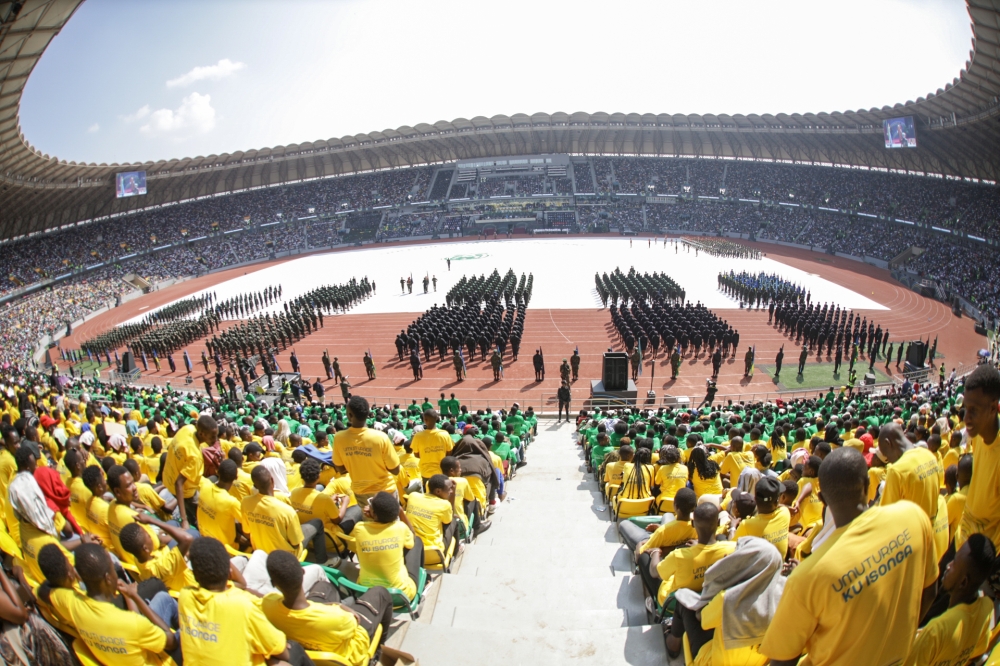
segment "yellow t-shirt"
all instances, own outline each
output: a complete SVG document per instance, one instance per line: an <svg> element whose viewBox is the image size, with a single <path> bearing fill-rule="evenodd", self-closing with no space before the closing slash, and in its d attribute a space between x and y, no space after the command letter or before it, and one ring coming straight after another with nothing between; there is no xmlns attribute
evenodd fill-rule
<svg viewBox="0 0 1000 666"><path fill-rule="evenodd" d="M741 452L731 452L726 455L720 467L720 474L729 474L731 481L737 479L741 471L745 468L754 465L755 457L752 451L743 451Z"/></svg>
<svg viewBox="0 0 1000 666"><path fill-rule="evenodd" d="M934 533L936 558L939 562L947 551L950 543L949 536L949 524L947 508L947 502L944 496L938 495L938 510L936 515L932 521Z"/></svg>
<svg viewBox="0 0 1000 666"><path fill-rule="evenodd" d="M467 529L469 526L469 519L465 512L465 508L464 503L474 501L475 497L468 481L465 477L449 477L455 482L456 492L454 507L455 514L459 517Z"/></svg>
<svg viewBox="0 0 1000 666"><path fill-rule="evenodd" d="M204 470L204 464L201 450L196 438L196 428L192 425L185 425L178 431L167 448L167 454L164 465L163 476L163 482L167 489L173 493L178 476L184 475L185 480L183 491L184 498L192 498L199 488Z"/></svg>
<svg viewBox="0 0 1000 666"><path fill-rule="evenodd" d="M1000 433L997 438L987 445L979 435L970 441L970 448L975 451L972 478L967 488L965 509L956 534L955 546L957 551L972 533L982 533L992 540L995 547L1000 548Z"/></svg>
<svg viewBox="0 0 1000 666"><path fill-rule="evenodd" d="M938 500L940 496L940 486L938 479L940 464L936 456L927 449L914 448L903 453L901 457L887 468L885 485L880 504L886 506L902 499L910 500L922 508L933 523L938 511Z"/></svg>
<svg viewBox="0 0 1000 666"><path fill-rule="evenodd" d="M357 524L351 534L353 539L352 548L358 557L360 572L358 583L368 587L376 586L393 587L402 591L409 599L413 599L416 593L416 585L409 576L404 561L404 549L412 548L415 542L413 532L404 524L398 521L391 523L379 523L366 521Z"/></svg>
<svg viewBox="0 0 1000 666"><path fill-rule="evenodd" d="M112 540L110 545L105 542L105 546L114 551L118 557L128 562L135 562L134 557L123 550L120 541L120 531L126 525L133 522L137 512L128 505L123 505L115 501L108 506L108 528ZM160 543L156 532L150 525L142 525L143 529L147 532L152 540L154 550L160 549Z"/></svg>
<svg viewBox="0 0 1000 666"><path fill-rule="evenodd" d="M443 535L444 528L453 521L453 507L449 502L434 495L415 492L407 495L406 514L417 535L421 538L426 549L435 549L444 553Z"/></svg>
<svg viewBox="0 0 1000 666"><path fill-rule="evenodd" d="M186 587L197 587L197 583L180 550L176 548L163 548L153 551L151 559L143 563L136 563L140 580L145 580L151 578L159 578L169 590L177 592Z"/></svg>
<svg viewBox="0 0 1000 666"><path fill-rule="evenodd" d="M738 648L726 649L722 627L724 612L724 592L718 594L700 611L701 625L704 630L715 630L712 640L704 645L695 657L692 666L765 666L768 662L768 658L759 652L759 646L751 646Z"/></svg>
<svg viewBox="0 0 1000 666"><path fill-rule="evenodd" d="M143 615L120 609L111 603L94 600L73 590L59 588L51 591L50 602L56 613L74 626L85 644L102 663L118 666L157 666L174 663L163 652L166 645L166 634Z"/></svg>
<svg viewBox="0 0 1000 666"><path fill-rule="evenodd" d="M411 449L415 455L419 456L419 468L421 477L428 478L436 474L442 474L440 462L454 447L454 443L448 433L443 430L436 428L432 430L424 430L413 435L411 442Z"/></svg>
<svg viewBox="0 0 1000 666"><path fill-rule="evenodd" d="M261 602L261 608L267 618L276 628L285 633L288 639L298 641L306 650L333 652L345 657L350 666L367 666L370 641L367 631L357 621L354 616L335 604L326 605L309 602L307 608L298 610L288 609L283 602L283 596L276 592L265 597Z"/></svg>
<svg viewBox="0 0 1000 666"><path fill-rule="evenodd" d="M653 548L672 548L685 545L689 540L697 539L697 534L690 520L679 520L675 519L659 526L649 539L640 545L636 552L637 556Z"/></svg>
<svg viewBox="0 0 1000 666"><path fill-rule="evenodd" d="M301 551L304 537L295 510L287 504L274 496L257 494L245 498L241 504L243 529L249 534L254 549L269 553L275 550L284 550L298 555Z"/></svg>
<svg viewBox="0 0 1000 666"><path fill-rule="evenodd" d="M949 497L946 504L948 516L949 528L949 543L953 542L964 511L967 498L967 488L961 488Z"/></svg>
<svg viewBox="0 0 1000 666"><path fill-rule="evenodd" d="M357 502L356 498L351 488L351 482L350 475L344 475L338 478L331 479L329 483L325 486L322 492L326 495L345 495L349 497L350 501L348 506L356 506Z"/></svg>
<svg viewBox="0 0 1000 666"><path fill-rule="evenodd" d="M148 477L151 483L155 483L160 470L160 455L150 455L148 456L141 456L137 457L137 461L140 467L140 471Z"/></svg>
<svg viewBox="0 0 1000 666"><path fill-rule="evenodd" d="M300 487L292 490L290 497L291 506L295 511L301 524L311 520L318 519L322 520L324 525L324 531L334 535L341 533L340 529L333 521L339 518L339 510L331 495L325 494L313 488Z"/></svg>
<svg viewBox="0 0 1000 666"><path fill-rule="evenodd" d="M11 481L17 472L16 462L14 456L5 448L0 447L0 508L4 507L8 500L8 489Z"/></svg>
<svg viewBox="0 0 1000 666"><path fill-rule="evenodd" d="M886 478L887 467L871 467L868 471L869 483L868 502L871 503L876 497L878 493L879 487Z"/></svg>
<svg viewBox="0 0 1000 666"><path fill-rule="evenodd" d="M136 484L137 491L139 502L151 508L161 519L170 520L170 515L164 508L166 502L159 495L151 485L141 482Z"/></svg>
<svg viewBox="0 0 1000 666"><path fill-rule="evenodd" d="M335 465L346 468L352 479L352 489L356 495L369 495L382 491L393 492L396 486L395 479L388 471L394 469L400 465L398 457L387 435L377 430L366 428L350 428L337 433L334 437L333 450L333 461Z"/></svg>
<svg viewBox="0 0 1000 666"><path fill-rule="evenodd" d="M234 666L238 664L250 666L264 666L267 658L283 652L286 646L286 636L271 624L260 608L258 599L246 591L230 586L225 591L215 592L200 588L187 588L181 591L179 598L179 617L182 651L186 662L203 666Z"/></svg>
<svg viewBox="0 0 1000 666"><path fill-rule="evenodd" d="M697 469L694 469L691 474L691 479L695 494L699 498L705 495L721 495L724 490L721 481L720 473L714 476L706 479L701 476Z"/></svg>
<svg viewBox="0 0 1000 666"><path fill-rule="evenodd" d="M929 622L918 634L904 666L964 666L986 652L989 646L991 632L995 623L992 601L987 597L981 596L971 604L960 604L951 608Z"/></svg>
<svg viewBox="0 0 1000 666"><path fill-rule="evenodd" d="M783 559L786 555L788 546L788 531L790 520L790 514L787 508L780 505L773 513L767 514L758 513L740 522L735 535L737 539L746 536L752 536L759 537L775 545Z"/></svg>
<svg viewBox="0 0 1000 666"><path fill-rule="evenodd" d="M689 474L687 467L680 463L676 463L669 465L663 465L658 468L655 475L654 484L659 487L659 493L658 500L671 499L676 495L677 491L685 487L687 483Z"/></svg>
<svg viewBox="0 0 1000 666"><path fill-rule="evenodd" d="M662 605L670 594L679 589L686 588L700 593L704 582L704 575L708 568L721 559L735 550L736 543L729 541L718 541L713 544L707 545L698 543L691 547L679 548L670 552L657 566L657 572L662 581L658 593L658 601Z"/></svg>
<svg viewBox="0 0 1000 666"><path fill-rule="evenodd" d="M88 501L86 505L86 526L81 525L81 528L99 537L106 547L110 547L112 543L108 521L109 504L101 497L92 496Z"/></svg>
<svg viewBox="0 0 1000 666"><path fill-rule="evenodd" d="M605 468L605 476L604 480L606 484L615 485L620 486L622 482L624 467L626 463L622 461L617 461L609 464Z"/></svg>
<svg viewBox="0 0 1000 666"><path fill-rule="evenodd" d="M58 539L47 533L40 530L29 522L20 521L20 543L24 575L33 588L44 582L45 578L38 564L38 554L43 547L49 544L56 544L67 558L71 564L75 563L71 553L64 548Z"/></svg>
<svg viewBox="0 0 1000 666"><path fill-rule="evenodd" d="M236 554L236 524L243 522L241 503L228 492L207 481L201 487L197 512L198 528L201 535L214 538L223 543L232 554Z"/></svg>
<svg viewBox="0 0 1000 666"><path fill-rule="evenodd" d="M641 473L643 477L641 484L645 489L645 492L640 492L640 482L638 477L639 473L635 472L635 465L631 461L623 464L622 473L622 484L619 490L618 497L624 499L643 499L651 496L650 487L652 486L654 473L652 465L641 465Z"/></svg>
<svg viewBox="0 0 1000 666"><path fill-rule="evenodd" d="M80 528L85 530L87 527L86 506L93 494L86 487L81 477L74 477L70 483L68 489L70 493L70 510Z"/></svg>
<svg viewBox="0 0 1000 666"><path fill-rule="evenodd" d="M845 526L837 529L789 575L779 606L761 645L761 652L776 660L794 660L804 653L809 653L798 666L818 664L862 664L878 666L901 663L909 653L917 627L922 591L936 581L938 573L931 523L924 512L908 501L900 501L888 506L871 508ZM872 631L872 621L878 621L878 631Z"/></svg>
<svg viewBox="0 0 1000 666"><path fill-rule="evenodd" d="M414 455L410 453L406 453L404 449L397 449L397 454L400 460L401 468L406 475L406 479L407 483L414 480L421 478L420 465L420 460Z"/></svg>
<svg viewBox="0 0 1000 666"><path fill-rule="evenodd" d="M820 485L818 477L801 477L798 482L799 493L808 484L812 484L812 490L809 496L800 502L799 510L800 512L800 522L804 529L815 525L823 519L823 504L819 496L820 490Z"/></svg>
<svg viewBox="0 0 1000 666"><path fill-rule="evenodd" d="M242 500L254 492L253 484L250 474L242 469L238 469L236 478L228 491L228 493L238 501L242 502Z"/></svg>

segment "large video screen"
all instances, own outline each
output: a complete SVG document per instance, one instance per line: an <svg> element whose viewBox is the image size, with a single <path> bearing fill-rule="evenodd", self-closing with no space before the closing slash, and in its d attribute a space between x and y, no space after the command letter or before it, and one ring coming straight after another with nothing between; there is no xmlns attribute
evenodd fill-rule
<svg viewBox="0 0 1000 666"><path fill-rule="evenodd" d="M117 198L122 198L147 194L146 179L146 171L138 171L136 172L125 172L116 174L116 194Z"/></svg>
<svg viewBox="0 0 1000 666"><path fill-rule="evenodd" d="M885 143L886 148L917 148L917 140L913 117L901 117L889 119L883 121L883 127Z"/></svg>

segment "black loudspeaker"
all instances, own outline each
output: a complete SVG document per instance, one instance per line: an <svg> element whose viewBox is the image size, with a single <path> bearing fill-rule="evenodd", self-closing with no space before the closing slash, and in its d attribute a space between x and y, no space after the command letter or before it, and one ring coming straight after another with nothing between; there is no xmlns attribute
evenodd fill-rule
<svg viewBox="0 0 1000 666"><path fill-rule="evenodd" d="M129 373L135 370L136 366L134 358L130 350L123 353L121 360L121 373Z"/></svg>
<svg viewBox="0 0 1000 666"><path fill-rule="evenodd" d="M977 322L975 326L975 330L976 334L985 336L987 334L987 330L985 326L981 322Z"/></svg>
<svg viewBox="0 0 1000 666"><path fill-rule="evenodd" d="M953 313L956 317L961 318L963 313L963 310L961 306L957 303L952 306Z"/></svg>
<svg viewBox="0 0 1000 666"><path fill-rule="evenodd" d="M922 341L915 341L910 343L909 349L905 361L918 368L923 366L926 357L927 349L926 343Z"/></svg>
<svg viewBox="0 0 1000 666"><path fill-rule="evenodd" d="M624 391L628 389L629 373L629 358L627 354L623 352L609 352L604 354L604 358L602 379L605 391Z"/></svg>
<svg viewBox="0 0 1000 666"><path fill-rule="evenodd" d="M866 373L864 377L864 385L874 385L876 382L876 376L871 373Z"/></svg>

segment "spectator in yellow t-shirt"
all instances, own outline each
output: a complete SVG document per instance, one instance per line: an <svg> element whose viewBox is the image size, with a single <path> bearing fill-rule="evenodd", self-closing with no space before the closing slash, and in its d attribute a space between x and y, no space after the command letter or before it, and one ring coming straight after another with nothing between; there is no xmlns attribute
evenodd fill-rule
<svg viewBox="0 0 1000 666"><path fill-rule="evenodd" d="M73 625L86 645L94 655L119 655L113 660L102 663L159 664L166 659L165 653L173 651L177 645L176 637L165 618L153 611L138 592L136 584L127 585L119 582L111 557L104 548L96 544L82 544L75 552L75 568L86 587L86 597L75 590L62 588L52 590L49 601L57 615ZM151 603L160 607L160 601L155 596ZM164 600L162 608L173 606ZM123 600L128 611L119 606ZM119 589L124 598L119 600Z"/></svg>
<svg viewBox="0 0 1000 666"><path fill-rule="evenodd" d="M992 600L980 592L981 585L994 574L997 568L996 554L992 542L982 534L973 534L958 551L942 577L942 587L949 596L948 610L928 623L919 633L906 662L906 666L915 666L925 664L964 664L974 661L988 650L992 630L995 623Z"/></svg>
<svg viewBox="0 0 1000 666"><path fill-rule="evenodd" d="M268 575L278 591L268 595L261 601L261 608L270 622L290 639L298 642L308 650L332 652L345 657L349 666L367 666L371 640L378 626L383 627L379 643L385 642L393 615L393 599L384 587L374 586L358 598L358 603L351 607L333 603L316 603L309 600L303 587L304 570L291 553L276 550L268 555L266 565Z"/></svg>
<svg viewBox="0 0 1000 666"><path fill-rule="evenodd" d="M454 540L458 522L454 519L455 483L444 474L435 474L427 480L428 494L416 492L407 495L406 514L416 534L424 544L425 552L430 549L437 551L441 555L446 554ZM436 562L440 562L439 556Z"/></svg>
<svg viewBox="0 0 1000 666"><path fill-rule="evenodd" d="M337 433L334 438L333 465L340 474L351 474L352 486L357 502L363 506L377 493L383 491L391 493L396 492L396 477L400 470L400 462L393 446L387 435L377 430L367 428L366 423L370 413L368 401L360 396L352 396L347 405L347 414L350 425L348 429Z"/></svg>
<svg viewBox="0 0 1000 666"><path fill-rule="evenodd" d="M428 409L422 414L424 429L414 434L411 440L410 448L420 461L419 466L424 488L426 491L429 479L436 474L440 474L440 462L454 447L454 443L448 433L443 430L436 428L440 418L436 410Z"/></svg>
<svg viewBox="0 0 1000 666"><path fill-rule="evenodd" d="M776 612L760 647L760 652L771 659L770 666L793 666L807 652L811 663L876 664L902 663L909 653L919 622L935 597L938 572L932 526L926 514L910 501L902 501L886 506L867 509L867 465L863 456L853 448L843 447L831 452L819 470L820 491L837 529L790 574Z"/></svg>
<svg viewBox="0 0 1000 666"><path fill-rule="evenodd" d="M455 513L463 523L468 531L470 528L475 536L491 528L491 521L482 519L483 508L474 494L467 478L463 477L460 460L452 456L446 456L441 462L441 471L456 484L456 497L454 507Z"/></svg>
<svg viewBox="0 0 1000 666"><path fill-rule="evenodd" d="M231 570L230 557L223 544L213 538L203 537L195 540L189 552L190 565L199 587L188 587L181 591L179 599L179 615L182 652L188 664L245 664L249 666L264 666L271 658L301 664L305 651L297 643L289 644L284 634L270 623L260 608L260 600L239 587L229 585Z"/></svg>
<svg viewBox="0 0 1000 666"><path fill-rule="evenodd" d="M663 605L670 594L683 587L701 593L705 573L713 564L734 551L736 543L729 541L717 541L717 532L720 524L719 509L714 503L704 502L695 509L692 522L698 535L697 543L693 546L675 549L662 559L658 549L650 550L650 568L662 581L656 594L658 603ZM666 646L669 655L674 659L679 654L684 632L684 621L679 603L674 614L670 632L666 639Z"/></svg>
<svg viewBox="0 0 1000 666"><path fill-rule="evenodd" d="M179 502L178 509L180 513L181 525L185 529L196 522L197 504L197 492L200 486L204 469L204 462L200 445L213 446L218 439L218 425L214 418L209 415L203 415L198 418L196 426L186 425L178 431L169 445L163 469L163 483Z"/></svg>
<svg viewBox="0 0 1000 666"><path fill-rule="evenodd" d="M996 492L1000 484L1000 418L997 413L1000 396L1000 372L990 364L984 364L977 367L965 381L964 402L966 431L975 461L972 477L967 490L965 508L956 535L955 546L959 548L972 533L981 533L989 537L996 547L1000 547L1000 493Z"/></svg>
<svg viewBox="0 0 1000 666"><path fill-rule="evenodd" d="M418 538L394 494L382 491L376 494L363 508L365 521L356 525L352 534L353 540L352 549L357 554L360 571L358 583L369 587L379 585L398 589L410 599L414 598L420 569L423 564L423 542Z"/></svg>
<svg viewBox="0 0 1000 666"><path fill-rule="evenodd" d="M327 564L326 543L322 520L317 519L301 525L295 511L291 506L274 496L274 482L270 472L265 466L256 466L251 475L255 487L258 492L245 498L241 504L243 520L242 525L249 534L254 549L269 553L275 550L284 550L298 555L307 542L311 544L309 551L317 564Z"/></svg>

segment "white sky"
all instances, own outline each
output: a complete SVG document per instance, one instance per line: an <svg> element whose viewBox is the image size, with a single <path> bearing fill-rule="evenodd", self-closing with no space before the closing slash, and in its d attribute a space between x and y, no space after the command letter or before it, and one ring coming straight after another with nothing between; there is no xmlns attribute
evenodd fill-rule
<svg viewBox="0 0 1000 666"><path fill-rule="evenodd" d="M875 107L917 99L953 80L969 56L972 28L962 0L839 0L835 2L717 0L679 1L508 0L503 3L401 0L282 1L87 0L52 43L27 83L21 106L21 124L27 140L43 152L70 160L112 163L177 158L289 144L464 117L536 112L759 113L839 111Z"/></svg>

